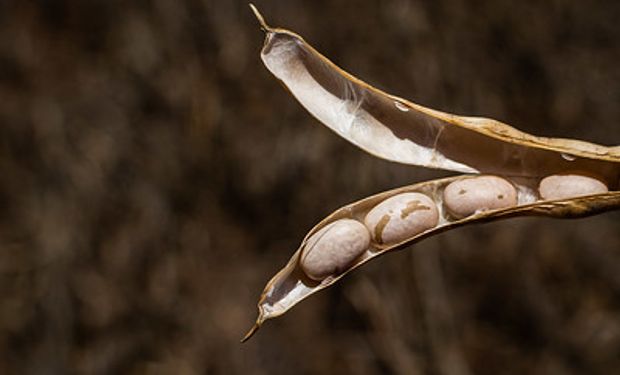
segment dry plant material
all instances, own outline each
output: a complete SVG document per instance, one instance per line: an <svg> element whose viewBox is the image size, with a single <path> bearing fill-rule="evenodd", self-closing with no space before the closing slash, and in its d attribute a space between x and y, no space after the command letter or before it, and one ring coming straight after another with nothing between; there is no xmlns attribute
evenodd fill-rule
<svg viewBox="0 0 620 375"><path fill-rule="evenodd" d="M299 35L287 30L268 26L255 7L251 6L267 36L260 56L267 68L313 116L341 136L376 157L407 164L453 171L470 174L423 182L374 195L338 209L311 229L285 267L268 282L258 302L259 315L255 324L242 341L252 336L264 321L283 314L303 299L329 286L364 263L389 251L405 248L428 236L469 223L495 220L517 216L538 215L561 218L581 217L620 208L620 146L608 147L577 140L536 137L492 119L458 116L427 108L381 91L343 71L305 42Z"/></svg>

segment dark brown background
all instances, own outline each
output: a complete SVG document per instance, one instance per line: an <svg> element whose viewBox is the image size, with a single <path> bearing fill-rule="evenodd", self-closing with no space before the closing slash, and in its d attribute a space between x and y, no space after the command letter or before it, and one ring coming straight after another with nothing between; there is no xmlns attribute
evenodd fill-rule
<svg viewBox="0 0 620 375"><path fill-rule="evenodd" d="M306 301L281 318L268 324L244 346L238 342L255 318L255 303L265 282L287 261L308 229L339 206L389 188L447 175L443 172L394 165L365 154L320 125L295 102L260 63L259 54L263 36L245 1L17 1L3 0L0 9L0 374L610 374L620 368L620 214L616 212L579 220L528 218L466 227L430 238L407 250L375 260L330 289ZM456 113L493 117L539 135L574 137L610 145L619 144L620 94L620 1L547 1L256 1L270 23L295 30L339 65L379 87L428 106Z"/></svg>

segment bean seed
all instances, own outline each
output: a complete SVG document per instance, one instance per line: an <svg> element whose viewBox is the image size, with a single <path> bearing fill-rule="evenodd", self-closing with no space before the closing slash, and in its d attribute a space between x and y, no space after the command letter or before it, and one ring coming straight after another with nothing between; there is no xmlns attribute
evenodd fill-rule
<svg viewBox="0 0 620 375"><path fill-rule="evenodd" d="M564 174L560 175L552 175L542 179L539 185L539 192L542 198L546 200L551 200L569 198L581 196L608 192L608 188L604 183L597 179L592 177L576 174Z"/></svg>
<svg viewBox="0 0 620 375"><path fill-rule="evenodd" d="M480 176L478 177L468 178L455 181L451 183L444 189L443 196L444 204L448 212L456 218L462 218L473 214L478 211L506 208L517 205L517 192L514 186L504 179L494 176Z"/></svg>
<svg viewBox="0 0 620 375"><path fill-rule="evenodd" d="M434 202L426 195L419 193L404 193L392 197L375 206L367 215L365 219L365 225L369 229L374 241L379 244L395 244L431 228L437 225L439 216L437 208Z"/></svg>
<svg viewBox="0 0 620 375"><path fill-rule="evenodd" d="M341 219L330 224L321 229L307 240L304 250L303 250L300 263L302 268L308 277L314 280L322 280L328 276L340 273L368 248L370 241L370 236L365 226L359 222L351 219Z"/></svg>

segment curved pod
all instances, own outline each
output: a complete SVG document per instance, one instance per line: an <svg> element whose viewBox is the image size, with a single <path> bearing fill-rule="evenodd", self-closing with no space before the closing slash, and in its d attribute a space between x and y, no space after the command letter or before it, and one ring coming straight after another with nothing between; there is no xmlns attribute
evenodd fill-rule
<svg viewBox="0 0 620 375"><path fill-rule="evenodd" d="M339 135L374 156L395 162L467 173L478 173L542 178L568 170L583 170L594 171L606 181L619 181L620 169L617 163L620 158L620 146L608 147L578 140L534 136L496 120L478 117L459 116L431 109L384 92L347 73L317 51L295 32L268 26L258 12L253 8L266 34L264 46L261 52L261 58L268 70L286 86L289 91L310 114Z"/></svg>
<svg viewBox="0 0 620 375"><path fill-rule="evenodd" d="M560 218L573 218L592 215L620 208L620 191L614 191L603 194L584 196L561 200L542 200L537 192L538 179L505 179L517 189L517 201L526 203L504 208L484 210L475 215L457 219L451 213L439 211L438 224L425 231L412 233L402 241L391 243L378 244L371 240L366 250L358 256L344 269L319 281L308 277L300 261L309 243L333 223L345 220L358 222L368 217L371 211L394 197L416 195L426 196L436 204L440 204L446 189L450 184L470 178L469 176L457 176L442 179L427 181L378 194L347 205L335 211L315 226L308 234L300 247L285 266L267 283L258 303L259 315L254 326L246 335L243 340L247 340L267 320L283 314L298 303L323 289L332 285L347 274L370 260L392 251L403 249L424 238L463 225L520 216L544 216Z"/></svg>

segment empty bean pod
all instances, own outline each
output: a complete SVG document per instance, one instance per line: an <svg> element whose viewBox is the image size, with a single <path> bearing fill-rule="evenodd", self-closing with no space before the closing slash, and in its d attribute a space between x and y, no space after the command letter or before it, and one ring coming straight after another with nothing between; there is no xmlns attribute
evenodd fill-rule
<svg viewBox="0 0 620 375"><path fill-rule="evenodd" d="M563 174L559 175L552 175L542 179L539 185L539 192L542 198L546 200L552 200L569 198L581 196L608 192L608 188L604 183L597 179L592 177L576 174Z"/></svg>
<svg viewBox="0 0 620 375"><path fill-rule="evenodd" d="M365 226L360 222L350 219L340 219L326 226L310 237L307 242L301 256L300 265L308 277L314 280L322 280L328 276L337 274L346 268L352 261L363 253L368 248L370 241L370 236Z"/></svg>
<svg viewBox="0 0 620 375"><path fill-rule="evenodd" d="M369 229L374 241L379 244L393 244L398 243L406 239L436 226L439 218L438 210L434 201L424 194L418 193L403 193L387 199L373 208L367 215L365 219L365 225Z"/></svg>
<svg viewBox="0 0 620 375"><path fill-rule="evenodd" d="M458 180L451 183L446 187L443 194L444 204L448 212L456 218L462 218L473 214L478 211L506 208L517 205L517 192L515 188L511 183L504 179L496 176L481 176Z"/></svg>

